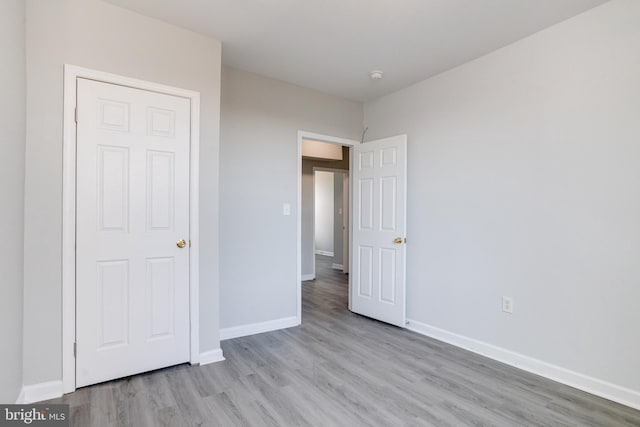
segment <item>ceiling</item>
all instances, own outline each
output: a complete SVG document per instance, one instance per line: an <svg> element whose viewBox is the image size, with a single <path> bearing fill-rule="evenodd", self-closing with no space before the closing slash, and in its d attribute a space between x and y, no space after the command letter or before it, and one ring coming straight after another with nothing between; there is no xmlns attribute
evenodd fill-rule
<svg viewBox="0 0 640 427"><path fill-rule="evenodd" d="M223 42L223 64L357 101L368 101L410 85L490 52L605 2L607 0L179 0L106 0L111 3L217 38ZM367 75L373 70L382 70L385 74L383 80L371 81Z"/></svg>

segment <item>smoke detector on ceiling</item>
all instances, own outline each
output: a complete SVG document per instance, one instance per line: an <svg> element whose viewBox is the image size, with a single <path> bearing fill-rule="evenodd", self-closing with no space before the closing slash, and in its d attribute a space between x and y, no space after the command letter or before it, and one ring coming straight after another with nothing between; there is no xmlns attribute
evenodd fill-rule
<svg viewBox="0 0 640 427"><path fill-rule="evenodd" d="M374 70L369 73L369 75L370 79L374 81L382 79L384 75L384 72L379 70Z"/></svg>

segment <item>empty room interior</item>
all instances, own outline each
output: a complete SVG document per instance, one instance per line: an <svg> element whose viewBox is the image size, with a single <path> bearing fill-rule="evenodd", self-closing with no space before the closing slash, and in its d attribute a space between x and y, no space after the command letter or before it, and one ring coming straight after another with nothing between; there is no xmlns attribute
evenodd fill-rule
<svg viewBox="0 0 640 427"><path fill-rule="evenodd" d="M391 1L3 0L0 5L1 86L0 227L3 244L0 249L0 425L45 424L45 414L74 426L490 426L640 426L640 0L455 0Z"/></svg>

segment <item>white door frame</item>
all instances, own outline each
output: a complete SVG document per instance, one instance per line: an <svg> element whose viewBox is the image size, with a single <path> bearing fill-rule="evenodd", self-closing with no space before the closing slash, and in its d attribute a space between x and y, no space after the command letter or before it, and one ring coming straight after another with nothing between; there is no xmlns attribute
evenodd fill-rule
<svg viewBox="0 0 640 427"><path fill-rule="evenodd" d="M301 313L302 309L302 275L301 271L302 253L302 154L302 143L303 139L311 140L335 144L343 146L352 147L359 143L358 141L311 132L299 130L297 136L298 143L297 170L297 268L297 321L299 325L302 321ZM349 178L349 182L352 183L351 176L353 168L353 159L350 155ZM351 296L349 292L349 309L351 309ZM349 227L349 233L351 233L351 227ZM351 205L349 211L352 212Z"/></svg>
<svg viewBox="0 0 640 427"><path fill-rule="evenodd" d="M352 193L350 178L350 174L345 174L343 185L343 215L347 220L342 222L344 226L343 241L343 273L347 274L351 273L349 267L350 263L351 239L350 240L351 226L351 201ZM350 157L352 154L352 150L350 150ZM351 306L349 301L349 303L349 309Z"/></svg>
<svg viewBox="0 0 640 427"><path fill-rule="evenodd" d="M63 392L68 393L76 390L76 368L74 351L76 332L76 249L76 119L77 79L82 78L180 97L189 99L191 104L190 163L190 237L191 242L189 268L190 340L190 364L199 364L199 142L200 96L198 92L182 89L65 64L64 69L64 114L63 137L63 196L62 251L62 370Z"/></svg>

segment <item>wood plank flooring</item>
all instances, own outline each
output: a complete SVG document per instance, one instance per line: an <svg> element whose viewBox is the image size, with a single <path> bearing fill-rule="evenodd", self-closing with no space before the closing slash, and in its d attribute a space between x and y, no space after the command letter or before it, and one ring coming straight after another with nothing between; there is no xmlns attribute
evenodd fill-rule
<svg viewBox="0 0 640 427"><path fill-rule="evenodd" d="M330 258L317 256L317 280L303 283L303 323L300 327L225 341L221 344L227 361L199 367L183 365L80 389L50 403L69 403L71 407L71 425L77 426L429 426L640 426L640 412L591 395L423 336L353 314L348 311L346 276L330 267Z"/></svg>

